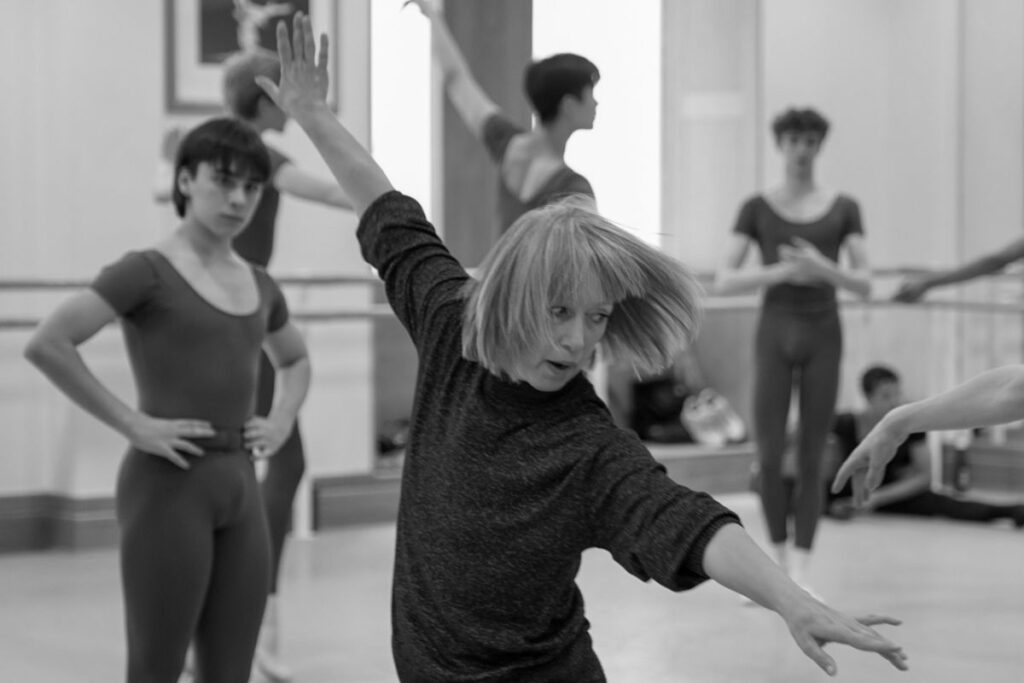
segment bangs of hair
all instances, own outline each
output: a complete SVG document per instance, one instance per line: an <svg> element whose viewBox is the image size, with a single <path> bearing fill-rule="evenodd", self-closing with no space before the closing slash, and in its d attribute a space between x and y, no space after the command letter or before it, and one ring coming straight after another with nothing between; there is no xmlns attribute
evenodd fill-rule
<svg viewBox="0 0 1024 683"><path fill-rule="evenodd" d="M247 124L236 119L223 117L209 120L192 129L183 139L176 152L174 180L172 198L178 216L184 216L186 200L178 187L178 177L183 167L194 175L200 163L206 162L215 166L218 170L245 177L263 184L269 180L271 167L269 152L256 130Z"/></svg>
<svg viewBox="0 0 1024 683"><path fill-rule="evenodd" d="M477 361L496 374L507 374L517 361L539 345L556 343L551 308L555 306L582 307L597 297L614 306L601 345L610 357L629 365L637 375L651 374L667 367L696 332L701 315L700 288L684 266L572 199L524 213L482 262L478 280L468 281L463 342L463 356Z"/></svg>
<svg viewBox="0 0 1024 683"><path fill-rule="evenodd" d="M788 132L801 134L806 133L817 133L823 140L828 132L830 125L827 119L814 109L810 108L803 109L789 108L775 117L772 124L772 128L776 141L784 134Z"/></svg>

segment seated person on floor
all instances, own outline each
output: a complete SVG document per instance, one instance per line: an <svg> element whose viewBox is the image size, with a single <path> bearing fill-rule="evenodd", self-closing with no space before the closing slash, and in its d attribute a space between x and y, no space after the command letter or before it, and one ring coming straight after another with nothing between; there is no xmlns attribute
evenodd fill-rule
<svg viewBox="0 0 1024 683"><path fill-rule="evenodd" d="M886 472L882 483L863 508L858 509L853 504L849 484L838 494L828 493L827 514L832 517L846 519L863 510L921 516L937 516L960 520L986 522L1002 519L1011 519L1016 527L1024 526L1024 505L998 505L955 498L931 491L931 461L925 433L916 433L910 435L900 446ZM849 412L836 415L832 428L839 456L837 463L842 463L883 416L903 402L898 373L887 367L876 365L866 370L861 376L861 388L867 403L866 410L858 413Z"/></svg>

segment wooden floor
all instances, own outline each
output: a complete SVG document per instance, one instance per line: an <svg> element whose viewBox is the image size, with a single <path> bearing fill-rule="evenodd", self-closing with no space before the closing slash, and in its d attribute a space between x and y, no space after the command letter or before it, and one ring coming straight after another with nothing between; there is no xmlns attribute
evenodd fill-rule
<svg viewBox="0 0 1024 683"><path fill-rule="evenodd" d="M840 680L862 683L894 681L932 683L1021 683L1024 675L1024 533L1007 526L874 517L846 523L823 521L812 578L814 587L834 606L856 613L883 612L906 620L903 626L886 630L910 656L911 671L901 674L876 657L835 648ZM724 683L749 682L799 683L830 680L803 657L776 616L760 608L743 606L738 596L710 583L678 596L658 586L639 583L599 551L586 555L580 577L597 650L611 681ZM286 631L285 646L297 683L375 683L395 680L389 649L389 591L394 529L390 524L333 531L291 543L282 590ZM122 680L123 647L116 553L103 551L0 555L0 682L113 682ZM763 540L762 523L754 498L747 493L720 498L740 514L754 537Z"/></svg>

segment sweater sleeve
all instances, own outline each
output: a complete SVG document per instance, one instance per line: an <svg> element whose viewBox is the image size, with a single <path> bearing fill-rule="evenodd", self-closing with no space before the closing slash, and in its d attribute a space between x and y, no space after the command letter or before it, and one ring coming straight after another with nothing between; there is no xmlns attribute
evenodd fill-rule
<svg viewBox="0 0 1024 683"><path fill-rule="evenodd" d="M466 271L450 253L415 200L396 191L390 191L375 200L361 217L357 231L357 236L364 259L376 269L384 283L388 302L418 347L438 312L443 306L461 298L461 289L468 279Z"/></svg>
<svg viewBox="0 0 1024 683"><path fill-rule="evenodd" d="M596 456L589 484L594 540L594 545L607 549L616 561L632 574L643 580L653 579L671 590L680 591L695 587L708 578L703 568L704 552L712 537L724 524L739 523L737 515L720 504L707 494L693 491L671 480L663 466L656 461L637 439L624 435Z"/></svg>

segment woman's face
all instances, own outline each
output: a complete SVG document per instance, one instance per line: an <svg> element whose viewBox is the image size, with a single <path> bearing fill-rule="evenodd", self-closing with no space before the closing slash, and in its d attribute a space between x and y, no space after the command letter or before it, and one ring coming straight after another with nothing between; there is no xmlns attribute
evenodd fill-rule
<svg viewBox="0 0 1024 683"><path fill-rule="evenodd" d="M778 146L785 160L787 167L803 170L812 168L815 160L821 148L822 140L820 133L809 131L784 131L779 137Z"/></svg>
<svg viewBox="0 0 1024 683"><path fill-rule="evenodd" d="M554 344L544 343L521 359L513 370L513 376L540 391L557 391L563 387L580 372L586 369L592 362L597 345L604 336L613 304L606 300L602 292L592 290L576 305L554 303L549 309L554 336Z"/></svg>

